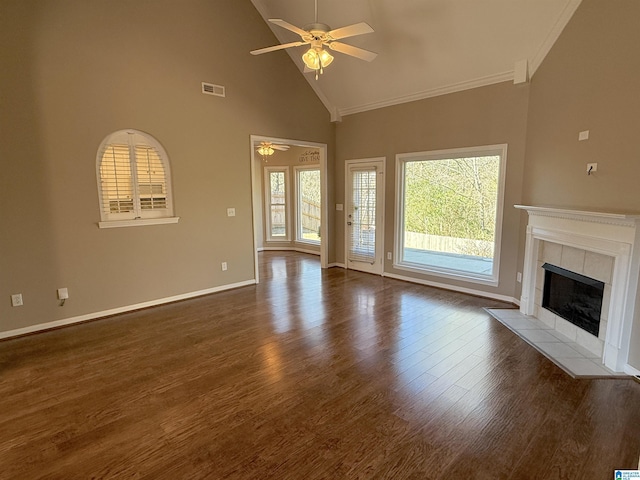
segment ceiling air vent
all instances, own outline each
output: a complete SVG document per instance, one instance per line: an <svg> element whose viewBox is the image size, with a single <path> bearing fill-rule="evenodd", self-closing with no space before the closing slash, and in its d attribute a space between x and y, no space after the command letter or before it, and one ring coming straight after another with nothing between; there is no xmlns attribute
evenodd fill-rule
<svg viewBox="0 0 640 480"><path fill-rule="evenodd" d="M220 96L221 97L225 97L225 87L223 86L202 82L202 93L210 95Z"/></svg>

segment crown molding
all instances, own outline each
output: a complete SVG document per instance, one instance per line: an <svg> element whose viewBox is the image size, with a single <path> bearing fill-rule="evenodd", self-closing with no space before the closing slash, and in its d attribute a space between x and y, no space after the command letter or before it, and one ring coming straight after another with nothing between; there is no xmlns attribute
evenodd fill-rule
<svg viewBox="0 0 640 480"><path fill-rule="evenodd" d="M338 109L339 115L344 116L349 115L415 101L463 91L508 81L513 81L514 75L514 71L509 71L501 73L478 78L473 80L461 82L445 86L435 88L403 96L396 97L378 102L371 103L358 106Z"/></svg>
<svg viewBox="0 0 640 480"><path fill-rule="evenodd" d="M579 6L582 0L570 0L566 5L561 14L543 42L540 46L535 56L530 60L529 65L530 68L529 73L532 78L537 69L541 64L557 40Z"/></svg>

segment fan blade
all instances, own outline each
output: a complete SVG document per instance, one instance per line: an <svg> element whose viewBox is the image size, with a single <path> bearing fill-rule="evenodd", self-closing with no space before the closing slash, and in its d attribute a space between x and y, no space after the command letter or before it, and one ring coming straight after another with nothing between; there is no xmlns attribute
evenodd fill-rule
<svg viewBox="0 0 640 480"><path fill-rule="evenodd" d="M306 31L285 21L281 19L269 19L268 21L275 24L280 26L281 27L289 30L296 33L302 37L308 36L309 34L310 33Z"/></svg>
<svg viewBox="0 0 640 480"><path fill-rule="evenodd" d="M272 144L271 147L276 150L285 151L287 151L290 147L287 145L280 145Z"/></svg>
<svg viewBox="0 0 640 480"><path fill-rule="evenodd" d="M341 53L356 57L369 62L373 61L377 57L377 53L369 51L350 45L339 42L332 42L328 44L330 49L337 51Z"/></svg>
<svg viewBox="0 0 640 480"><path fill-rule="evenodd" d="M301 41L299 42L295 42L268 47L256 50L249 52L253 55L257 55L288 48L300 46L306 43Z"/></svg>
<svg viewBox="0 0 640 480"><path fill-rule="evenodd" d="M332 38L332 39L336 40L348 37L370 33L374 32L373 28L366 23L362 22L361 23L355 24L348 26L339 28L331 31L326 34Z"/></svg>

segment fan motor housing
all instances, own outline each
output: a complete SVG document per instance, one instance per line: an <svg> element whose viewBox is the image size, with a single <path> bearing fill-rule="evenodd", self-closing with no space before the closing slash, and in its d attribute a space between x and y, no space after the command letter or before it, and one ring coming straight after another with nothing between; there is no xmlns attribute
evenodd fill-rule
<svg viewBox="0 0 640 480"><path fill-rule="evenodd" d="M305 26L304 29L305 30L315 37L321 37L332 29L328 25L321 23L312 23Z"/></svg>

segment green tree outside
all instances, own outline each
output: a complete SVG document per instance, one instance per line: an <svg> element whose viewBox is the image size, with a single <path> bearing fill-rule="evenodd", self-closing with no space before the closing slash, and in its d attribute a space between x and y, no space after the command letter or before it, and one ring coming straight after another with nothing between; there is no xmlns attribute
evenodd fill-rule
<svg viewBox="0 0 640 480"><path fill-rule="evenodd" d="M500 160L499 155L456 159L413 161L405 163L405 232L461 239L457 244L455 253L493 258L493 244L495 236L495 228ZM476 240L479 242L465 242L461 240Z"/></svg>

